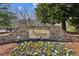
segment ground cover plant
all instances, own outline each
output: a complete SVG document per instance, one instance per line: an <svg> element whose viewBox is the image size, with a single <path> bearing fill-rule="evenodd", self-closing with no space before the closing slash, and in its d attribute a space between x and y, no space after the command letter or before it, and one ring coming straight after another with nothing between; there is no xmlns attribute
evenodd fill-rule
<svg viewBox="0 0 79 59"><path fill-rule="evenodd" d="M64 44L57 42L59 43L55 42L50 42L38 41L32 42L34 41L27 41L29 42L25 41L24 43L19 44L19 46L17 46L17 47L13 49L13 51L11 55L14 56L69 56L73 55L73 51L70 49L65 47Z"/></svg>

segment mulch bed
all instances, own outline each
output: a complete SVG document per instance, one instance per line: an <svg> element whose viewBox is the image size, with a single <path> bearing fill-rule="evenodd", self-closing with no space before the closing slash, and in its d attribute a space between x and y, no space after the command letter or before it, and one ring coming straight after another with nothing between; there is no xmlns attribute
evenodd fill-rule
<svg viewBox="0 0 79 59"><path fill-rule="evenodd" d="M1 45L0 46L0 56L9 56L11 53L13 48L14 48L19 45L15 43L7 43L9 44Z"/></svg>

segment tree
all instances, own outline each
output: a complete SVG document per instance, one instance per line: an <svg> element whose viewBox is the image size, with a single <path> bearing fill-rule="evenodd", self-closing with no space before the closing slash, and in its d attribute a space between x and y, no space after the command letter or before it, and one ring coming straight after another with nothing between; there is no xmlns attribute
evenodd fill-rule
<svg viewBox="0 0 79 59"><path fill-rule="evenodd" d="M64 15L64 11L65 7L63 3L62 6L59 4L39 4L36 9L36 13L37 17L41 22L45 23L49 23L53 24L62 22L63 23L62 26L65 31L64 27L65 29L65 21L63 15L64 17L63 13Z"/></svg>
<svg viewBox="0 0 79 59"><path fill-rule="evenodd" d="M6 26L4 27L10 26L11 22L11 20L13 17L9 15L12 14L12 13L8 11L9 9L9 4L4 3L0 3L0 26Z"/></svg>
<svg viewBox="0 0 79 59"><path fill-rule="evenodd" d="M79 10L78 5L79 4L62 4L64 3L56 4L49 4L46 3L42 4L38 4L36 9L36 13L37 17L41 22L46 23L54 24L57 23L62 23L62 28L65 32L66 30L66 21L71 19L68 18L72 17L71 18L74 18L70 20L72 21L71 24L76 24L74 25L78 24L79 22L77 23L73 20L77 17L78 17L78 15L79 11L77 10ZM76 20L78 20L77 18ZM75 8L75 6L76 6L76 7ZM74 16L75 17L73 17L73 16ZM74 22L75 23L73 23L73 22Z"/></svg>

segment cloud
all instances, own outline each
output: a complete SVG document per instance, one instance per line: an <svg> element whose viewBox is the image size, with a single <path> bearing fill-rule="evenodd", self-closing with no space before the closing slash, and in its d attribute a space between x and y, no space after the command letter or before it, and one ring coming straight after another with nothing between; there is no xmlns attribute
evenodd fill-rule
<svg viewBox="0 0 79 59"><path fill-rule="evenodd" d="M33 3L33 7L36 8L37 8L38 3Z"/></svg>
<svg viewBox="0 0 79 59"><path fill-rule="evenodd" d="M20 6L18 6L18 9L21 10L23 8Z"/></svg>

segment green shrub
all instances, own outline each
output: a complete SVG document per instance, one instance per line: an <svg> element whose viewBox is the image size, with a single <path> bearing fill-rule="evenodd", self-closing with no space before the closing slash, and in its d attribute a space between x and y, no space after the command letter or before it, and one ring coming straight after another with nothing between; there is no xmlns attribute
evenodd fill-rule
<svg viewBox="0 0 79 59"><path fill-rule="evenodd" d="M44 56L42 55L47 56L69 56L73 55L73 54L72 50L65 47L64 44L53 42L46 42L40 41L36 42L28 41L30 42L25 42L20 44L18 47L14 48L12 54L10 55L15 56Z"/></svg>

